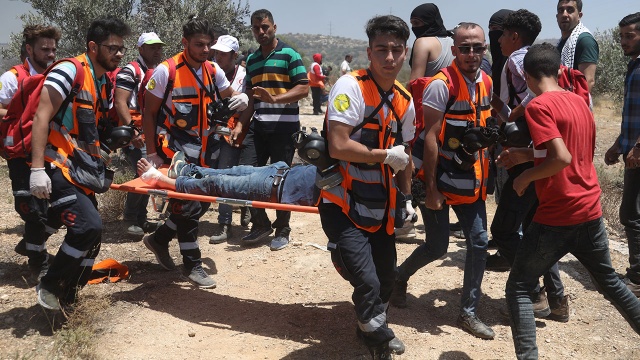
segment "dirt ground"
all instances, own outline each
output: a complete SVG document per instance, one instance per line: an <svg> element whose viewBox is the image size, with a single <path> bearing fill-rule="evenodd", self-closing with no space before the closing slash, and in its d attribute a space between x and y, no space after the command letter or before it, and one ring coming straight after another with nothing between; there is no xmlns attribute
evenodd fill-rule
<svg viewBox="0 0 640 360"><path fill-rule="evenodd" d="M0 162L0 211L3 219L0 223L0 359L50 359L54 358L135 359L368 359L368 351L357 341L350 285L339 276L331 264L329 253L321 249L327 242L317 214L292 213L292 245L280 251L271 252L266 242L254 247L242 247L238 239L249 230L239 227L239 212L234 215L234 238L224 244L212 245L207 242L215 227L218 213L210 210L202 219L199 238L204 264L217 282L217 289L198 290L183 278L179 270L165 271L137 237L129 237L121 221L106 222L99 260L111 257L128 266L131 272L130 280L112 284L89 285L81 293L82 301L88 303L107 299L111 304L104 309L94 308L89 333L63 333L59 318L46 313L37 305L25 258L14 253L13 248L21 237L23 226L13 207L6 165ZM475 338L454 325L459 311L465 252L465 242L452 237L448 255L422 269L409 281L408 309L390 308L388 320L395 333L406 345L406 353L395 359L501 359L515 357L509 323L498 311L504 303L505 272L486 272L482 289L484 293L479 306L479 317L496 331L496 339L488 341ZM640 359L640 339L612 305L594 290L587 273L574 257L568 256L561 260L560 267L570 301L571 318L567 324L538 319L538 344L542 359ZM619 129L618 111L602 107L596 113L599 126L597 162L602 162L602 156ZM611 235L612 259L617 272L623 272L627 263L626 244ZM414 244L397 243L399 261L404 260L425 236L421 219L417 224L417 238ZM320 126L323 117L311 115L311 108L305 105L302 109L303 126ZM91 338L89 349L61 352L60 347L81 339ZM56 252L65 230L51 237L48 246L50 252ZM177 263L182 262L175 240L169 248ZM495 207L493 199L487 200L490 221Z"/></svg>

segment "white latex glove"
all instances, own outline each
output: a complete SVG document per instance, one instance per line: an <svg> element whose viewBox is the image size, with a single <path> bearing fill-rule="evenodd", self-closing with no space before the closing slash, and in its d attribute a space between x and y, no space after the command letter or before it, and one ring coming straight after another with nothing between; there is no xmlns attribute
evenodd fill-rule
<svg viewBox="0 0 640 360"><path fill-rule="evenodd" d="M406 202L405 208L407 217L405 218L405 222L413 222L413 219L416 215L415 209L413 208L412 204L411 200L407 201Z"/></svg>
<svg viewBox="0 0 640 360"><path fill-rule="evenodd" d="M241 111L245 110L248 106L249 101L248 97L245 93L241 93L239 94L231 97L229 104L229 109L232 110Z"/></svg>
<svg viewBox="0 0 640 360"><path fill-rule="evenodd" d="M157 168L164 164L164 162L160 156L156 153L151 153L153 154L147 154L146 159L156 168Z"/></svg>
<svg viewBox="0 0 640 360"><path fill-rule="evenodd" d="M386 150L387 154L383 164L387 164L393 168L394 174L398 172L405 169L409 161L409 155L405 153L405 147L402 145L397 145L392 148Z"/></svg>
<svg viewBox="0 0 640 360"><path fill-rule="evenodd" d="M52 189L51 185L51 181L49 177L46 173L44 168L32 168L31 170L29 182L30 184L30 191L32 195L40 199L48 199Z"/></svg>

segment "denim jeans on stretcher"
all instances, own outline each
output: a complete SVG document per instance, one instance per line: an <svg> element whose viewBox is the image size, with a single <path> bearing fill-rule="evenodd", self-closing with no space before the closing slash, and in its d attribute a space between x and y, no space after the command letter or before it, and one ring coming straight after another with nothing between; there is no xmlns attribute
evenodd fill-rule
<svg viewBox="0 0 640 360"><path fill-rule="evenodd" d="M181 192L201 195L216 196L228 198L269 202L270 200L275 177L280 175L277 174L278 169L289 169L288 165L283 162L278 162L271 165L262 167L244 166L237 166L227 169L222 169L200 168L193 164L187 164L181 171L180 175L176 181L176 191Z"/></svg>
<svg viewBox="0 0 640 360"><path fill-rule="evenodd" d="M518 249L506 286L506 297L512 321L512 331L517 359L538 359L538 352L536 341L536 325L531 298L540 276L567 253L572 253L588 271L597 290L610 300L637 333L640 325L640 302L636 296L632 294L618 276L611 264L606 231L602 218L570 226L548 226L533 222L527 229L522 242Z"/></svg>

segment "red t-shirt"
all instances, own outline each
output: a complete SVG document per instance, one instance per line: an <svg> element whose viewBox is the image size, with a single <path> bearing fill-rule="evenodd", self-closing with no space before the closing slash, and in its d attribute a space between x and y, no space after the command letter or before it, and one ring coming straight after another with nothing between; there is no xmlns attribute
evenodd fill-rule
<svg viewBox="0 0 640 360"><path fill-rule="evenodd" d="M534 145L534 163L537 167L547 157L545 143L556 138L562 138L572 158L571 164L553 176L535 181L535 186L539 204L533 220L541 224L552 226L569 226L587 222L601 217L602 213L599 199L601 191L593 162L596 132L594 117L582 98L572 92L564 91L544 92L527 105L525 115Z"/></svg>

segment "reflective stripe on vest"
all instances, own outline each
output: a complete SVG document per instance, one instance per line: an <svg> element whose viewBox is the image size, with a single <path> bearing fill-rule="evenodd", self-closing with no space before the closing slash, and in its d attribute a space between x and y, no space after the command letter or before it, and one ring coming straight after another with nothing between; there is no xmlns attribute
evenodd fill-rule
<svg viewBox="0 0 640 360"><path fill-rule="evenodd" d="M396 198L398 193L391 169L388 165L377 163L369 164L340 161L340 170L343 176L342 185L321 191L321 200L326 199L341 207L343 212L349 217L356 227L369 232L374 232L378 230L384 225L385 231L390 235L394 230L394 220L396 212ZM368 131L372 136L361 136L360 142L373 148L384 149L390 148L394 143L399 121L403 118L411 102L411 98L409 94L400 83L396 81L393 88L393 97L391 101L391 108L387 108L387 115L384 114L384 107L378 107L383 101L376 85L364 69L351 73L357 80L365 102L364 124L361 129L361 135ZM367 141L378 141L373 145ZM379 108L378 112L373 114L375 108ZM386 224L382 223L386 216Z"/></svg>
<svg viewBox="0 0 640 360"><path fill-rule="evenodd" d="M86 178L96 176L104 175L105 167L99 152L98 118L96 114L101 116L96 87L96 83L86 53L75 57L83 66L84 72L84 81L77 95L72 102L73 128L69 129L55 121L49 121L49 128L48 145L45 151L45 160L60 168L65 178L88 194L93 193L90 189L81 185L73 179L71 172L75 172L79 176ZM109 108L106 84L99 88L104 111Z"/></svg>
<svg viewBox="0 0 640 360"><path fill-rule="evenodd" d="M455 81L442 72L436 74L426 86L436 79L444 80L448 84L450 93L457 94L455 101L444 115L442 126L438 139L438 160L436 180L439 191L446 197L446 203L450 205L473 203L481 196L486 201L486 189L489 167L488 153L486 149L478 152L478 157L472 169L465 171L458 168L453 158L466 129L471 126L486 126L486 120L490 115L490 95L487 90L490 86L476 82L476 99L470 99L467 83L454 62L447 70L448 75L458 77ZM492 81L486 75L480 74L482 81ZM452 89L457 85L459 89Z"/></svg>
<svg viewBox="0 0 640 360"><path fill-rule="evenodd" d="M162 106L164 119L158 122L157 132L162 151L170 160L177 151L183 151L190 162L205 166L209 163L206 158L207 139L213 129L209 125L207 117L207 105L213 101L206 93L215 94L214 82L216 72L215 66L210 67L214 70L210 73L207 66L202 64L203 83L207 91L203 90L191 71L188 64L184 62L184 56L182 52L172 57L176 67L174 83L171 92L171 98L172 102L171 113L167 113L166 109ZM162 63L169 69L168 60Z"/></svg>

